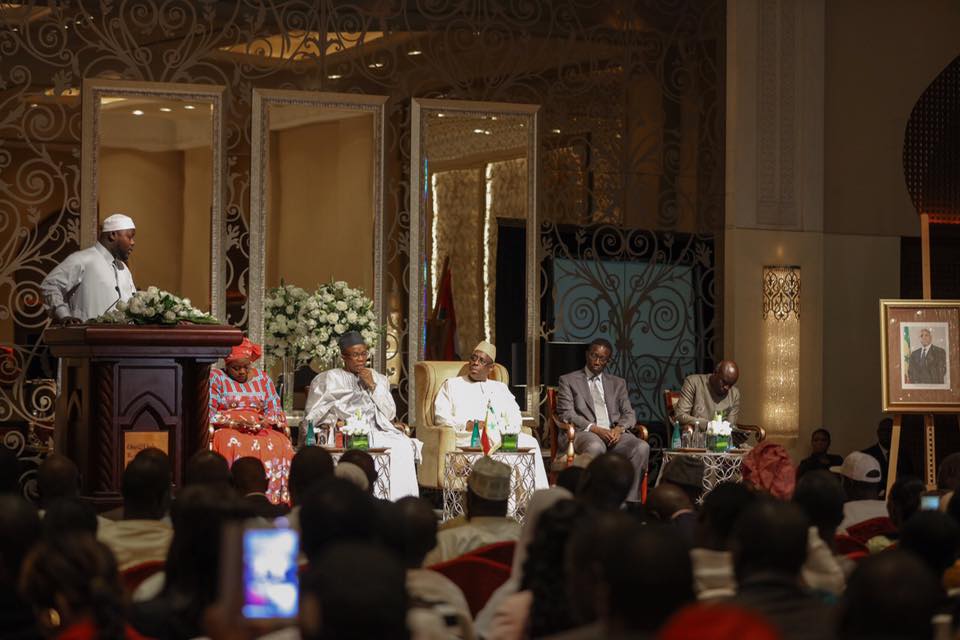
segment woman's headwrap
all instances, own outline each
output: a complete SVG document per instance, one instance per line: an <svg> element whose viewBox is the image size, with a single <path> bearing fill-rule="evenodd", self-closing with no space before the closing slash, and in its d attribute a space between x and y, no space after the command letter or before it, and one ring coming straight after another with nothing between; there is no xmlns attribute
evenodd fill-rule
<svg viewBox="0 0 960 640"><path fill-rule="evenodd" d="M262 350L260 346L251 342L248 338L244 337L242 343L232 348L231 352L224 360L228 362L245 359L254 362L260 358L262 354Z"/></svg>

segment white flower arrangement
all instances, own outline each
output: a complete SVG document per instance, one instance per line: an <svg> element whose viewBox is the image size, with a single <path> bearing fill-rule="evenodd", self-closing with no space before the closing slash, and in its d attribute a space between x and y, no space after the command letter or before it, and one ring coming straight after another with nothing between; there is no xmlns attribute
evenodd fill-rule
<svg viewBox="0 0 960 640"><path fill-rule="evenodd" d="M362 419L359 411L354 415L350 416L340 430L346 435L351 437L370 434L370 427L368 423Z"/></svg>
<svg viewBox="0 0 960 640"><path fill-rule="evenodd" d="M281 280L281 285L268 291L264 304L264 348L269 364L290 355L298 360L297 343L304 330L313 328L300 326L298 319L302 303L310 296L305 290L294 285L285 284Z"/></svg>
<svg viewBox="0 0 960 640"><path fill-rule="evenodd" d="M296 340L297 364L311 363L314 369L321 370L335 367L340 354L337 338L349 331L356 331L361 334L370 352L374 351L379 341L381 330L373 309L373 303L362 290L350 288L343 280L322 285L301 303L297 319L300 332Z"/></svg>
<svg viewBox="0 0 960 640"><path fill-rule="evenodd" d="M714 420L709 422L708 422L706 431L707 435L720 436L732 436L732 428L729 422L725 420L720 421Z"/></svg>
<svg viewBox="0 0 960 640"><path fill-rule="evenodd" d="M218 324L219 322L215 317L192 306L191 301L187 298L181 298L151 285L146 291L138 291L126 301L119 301L114 307L97 318L94 322L117 324L156 324L173 325L183 322L199 324Z"/></svg>
<svg viewBox="0 0 960 640"><path fill-rule="evenodd" d="M521 430L521 424L510 424L506 414L502 411L499 416L499 425L501 434L506 435L512 435L519 434Z"/></svg>

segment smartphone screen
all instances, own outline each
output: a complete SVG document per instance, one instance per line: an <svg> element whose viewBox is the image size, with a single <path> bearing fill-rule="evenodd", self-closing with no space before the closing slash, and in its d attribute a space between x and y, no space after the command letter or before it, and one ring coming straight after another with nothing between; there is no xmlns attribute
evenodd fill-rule
<svg viewBox="0 0 960 640"><path fill-rule="evenodd" d="M921 495L921 510L938 510L940 505L940 495Z"/></svg>
<svg viewBox="0 0 960 640"><path fill-rule="evenodd" d="M299 550L299 534L294 529L248 528L243 531L242 548L242 564L243 588L241 611L244 618L262 620L295 618L298 613L298 595L299 591L297 558Z"/></svg>

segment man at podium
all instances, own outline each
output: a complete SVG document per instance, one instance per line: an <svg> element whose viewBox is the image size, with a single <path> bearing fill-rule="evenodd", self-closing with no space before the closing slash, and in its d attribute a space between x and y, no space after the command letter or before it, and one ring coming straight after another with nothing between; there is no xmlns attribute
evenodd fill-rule
<svg viewBox="0 0 960 640"><path fill-rule="evenodd" d="M289 501L288 480L290 466L294 453L290 440L285 416L273 382L266 373L251 366L261 356L261 347L245 338L225 359L225 369L211 369L209 407L210 427L213 432L211 448L225 457L230 464L242 457L255 457L263 463L269 484L266 496L274 503Z"/></svg>
<svg viewBox="0 0 960 640"><path fill-rule="evenodd" d="M131 218L122 214L113 214L103 221L98 241L92 246L71 254L48 274L41 284L41 291L46 310L54 321L64 324L79 324L97 318L119 302L128 300L136 291L131 273L127 263L135 244L135 225Z"/></svg>

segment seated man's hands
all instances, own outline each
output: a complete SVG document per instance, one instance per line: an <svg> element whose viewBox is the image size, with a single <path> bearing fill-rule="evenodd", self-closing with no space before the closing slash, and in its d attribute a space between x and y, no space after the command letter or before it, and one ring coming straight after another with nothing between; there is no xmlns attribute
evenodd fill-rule
<svg viewBox="0 0 960 640"><path fill-rule="evenodd" d="M610 446L615 445L619 441L621 437L624 432L624 428L618 425L609 430L611 437L607 444Z"/></svg>
<svg viewBox="0 0 960 640"><path fill-rule="evenodd" d="M403 433L408 436L410 435L410 430L409 426L402 421L398 419L393 421L393 425L399 430Z"/></svg>
<svg viewBox="0 0 960 640"><path fill-rule="evenodd" d="M598 426L594 424L591 424L588 430L593 433L600 437L605 444L609 446L612 442L612 431L609 429L605 429Z"/></svg>
<svg viewBox="0 0 960 640"><path fill-rule="evenodd" d="M358 373L359 378L361 382L365 387L371 391L375 389L376 385L373 374L372 370L367 368L362 368Z"/></svg>

